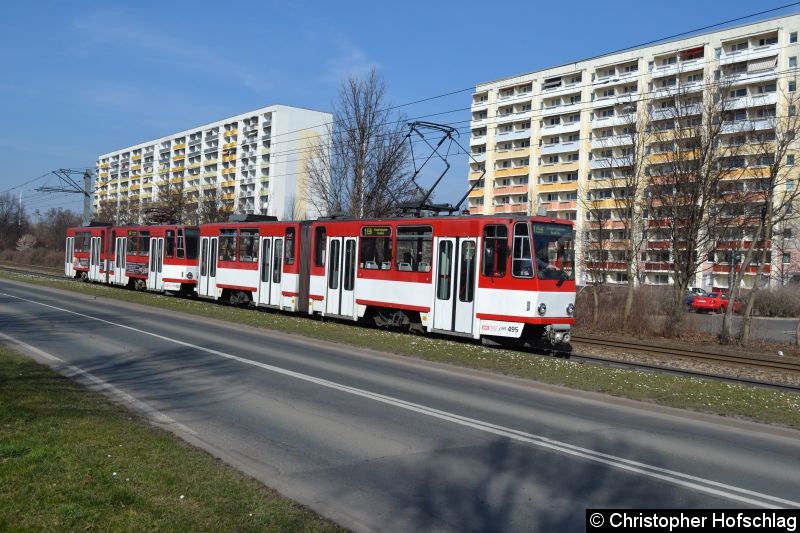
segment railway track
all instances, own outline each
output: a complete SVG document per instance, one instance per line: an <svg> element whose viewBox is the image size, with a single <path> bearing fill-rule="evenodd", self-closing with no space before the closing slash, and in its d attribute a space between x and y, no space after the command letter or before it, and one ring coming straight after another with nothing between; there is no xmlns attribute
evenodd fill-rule
<svg viewBox="0 0 800 533"><path fill-rule="evenodd" d="M619 339L607 338L589 335L577 335L572 338L574 344L603 348L609 348L628 352L662 356L686 360L728 364L734 366L742 366L762 370L786 372L800 375L800 361L770 356L758 356L706 350L691 350L683 347ZM800 392L800 386L752 379L739 376L709 373L696 370L663 365L645 363L573 352L568 356L571 360L611 367L646 371L723 381L795 392ZM5 271L48 278L65 279L61 269L32 265L0 263L0 270Z"/></svg>

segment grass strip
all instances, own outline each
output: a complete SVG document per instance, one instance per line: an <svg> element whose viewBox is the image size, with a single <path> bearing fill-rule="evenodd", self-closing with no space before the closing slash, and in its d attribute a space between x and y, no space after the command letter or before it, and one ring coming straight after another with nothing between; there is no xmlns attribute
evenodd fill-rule
<svg viewBox="0 0 800 533"><path fill-rule="evenodd" d="M588 391L599 392L662 405L751 420L800 429L800 394L707 380L665 375L640 371L608 368L531 355L520 352L437 338L410 335L334 322L326 322L284 314L235 308L200 300L181 299L170 296L125 290L121 288L62 280L53 280L2 272L0 277L130 302L274 330L412 357L498 373Z"/></svg>
<svg viewBox="0 0 800 533"><path fill-rule="evenodd" d="M0 519L0 530L9 530L234 531L334 531L337 526L198 449L191 447L172 434L149 425L137 416L51 370L0 345Z"/></svg>

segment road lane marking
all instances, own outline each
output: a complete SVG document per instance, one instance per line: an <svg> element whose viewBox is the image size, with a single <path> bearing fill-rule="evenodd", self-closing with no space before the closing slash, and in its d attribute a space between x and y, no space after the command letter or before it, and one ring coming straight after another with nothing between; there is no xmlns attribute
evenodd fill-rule
<svg viewBox="0 0 800 533"><path fill-rule="evenodd" d="M23 350L41 357L58 363L59 370L65 370L64 374L71 378L77 376L87 380L91 383L94 389L112 396L125 403L132 405L134 409L142 413L156 422L161 424L175 427L193 436L197 436L197 432L182 424L150 405L119 389L91 373L71 364L56 356L4 333L0 332L0 338L18 346Z"/></svg>
<svg viewBox="0 0 800 533"><path fill-rule="evenodd" d="M112 321L10 294L0 292L2 295L128 330L182 346L293 378L432 417L525 443L649 477L694 490L741 503L765 508L800 507L800 503L766 494L616 456L577 446L564 442L448 412L407 401L305 374L205 347Z"/></svg>

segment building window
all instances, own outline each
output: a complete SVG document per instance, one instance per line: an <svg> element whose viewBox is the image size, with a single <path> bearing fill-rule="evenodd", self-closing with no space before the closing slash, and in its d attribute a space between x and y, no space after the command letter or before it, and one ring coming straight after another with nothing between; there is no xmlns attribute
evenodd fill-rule
<svg viewBox="0 0 800 533"><path fill-rule="evenodd" d="M797 66L797 58L796 56L792 56L790 57L789 58L789 67L792 68Z"/></svg>
<svg viewBox="0 0 800 533"><path fill-rule="evenodd" d="M796 114L796 106L794 105L790 105L788 109L788 112L789 116L795 116Z"/></svg>
<svg viewBox="0 0 800 533"><path fill-rule="evenodd" d="M721 56L722 49L718 47L719 48L715 48L715 58L719 59Z"/></svg>
<svg viewBox="0 0 800 533"><path fill-rule="evenodd" d="M788 86L788 91L791 92L795 92L796 90L796 81L789 81Z"/></svg>
<svg viewBox="0 0 800 533"><path fill-rule="evenodd" d="M787 264L791 263L791 254L789 253L783 253L782 256L782 262L783 264Z"/></svg>
<svg viewBox="0 0 800 533"><path fill-rule="evenodd" d="M788 154L790 155L787 155L786 163L788 166L792 166L794 163L794 159L795 159L793 154Z"/></svg>
<svg viewBox="0 0 800 533"><path fill-rule="evenodd" d="M790 43L796 43L797 41L798 33L796 32L791 32L790 35Z"/></svg>

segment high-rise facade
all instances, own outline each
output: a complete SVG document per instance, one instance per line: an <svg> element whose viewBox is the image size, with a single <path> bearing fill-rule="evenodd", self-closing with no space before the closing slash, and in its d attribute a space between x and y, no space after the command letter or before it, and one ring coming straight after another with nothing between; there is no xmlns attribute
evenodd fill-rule
<svg viewBox="0 0 800 533"><path fill-rule="evenodd" d="M204 202L216 202L227 212L273 215L281 219L315 215L308 203L304 164L319 144L327 142L324 137L332 118L330 113L280 105L273 105L238 115L101 155L97 159L93 202L94 212L114 212L120 209L141 213L149 207L157 205L167 195L180 195L184 206L184 218L191 220Z"/></svg>
<svg viewBox="0 0 800 533"><path fill-rule="evenodd" d="M576 221L577 255L586 259L578 272L579 282L587 282L586 263L592 260L588 242L592 227L587 198L595 206L607 202L611 240L622 234L615 199L619 191L608 186L609 179L631 172L628 162L633 155L632 119L644 110L653 124L667 117L677 104L690 121L693 110L701 116L704 102L724 87L730 113L724 117L723 131L733 136L740 131L736 124L746 122L753 131L770 129L771 118L792 113L784 97L797 91L800 15L791 15L578 61L529 73L478 84L472 96L471 145L472 158L468 178L470 186L476 185L468 197L469 212L484 214L514 213L529 214L540 213ZM672 283L669 251L650 242L636 258L640 281L651 284ZM725 254L712 256L702 265L693 283L707 288L727 287L729 267ZM604 252L609 282L626 282L626 250L612 246ZM775 273L793 253L777 250L773 241L771 268ZM743 172L741 190L759 186L754 179L760 174ZM647 162L657 163L659 146L646 146ZM795 174L784 183L786 188L796 186ZM754 276L745 276L745 284L752 284Z"/></svg>

